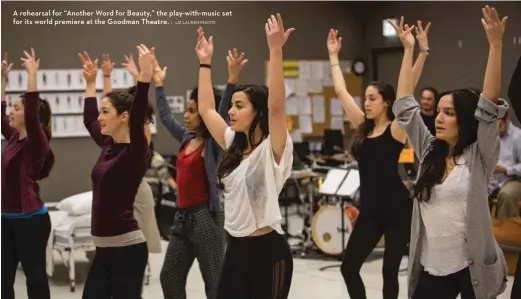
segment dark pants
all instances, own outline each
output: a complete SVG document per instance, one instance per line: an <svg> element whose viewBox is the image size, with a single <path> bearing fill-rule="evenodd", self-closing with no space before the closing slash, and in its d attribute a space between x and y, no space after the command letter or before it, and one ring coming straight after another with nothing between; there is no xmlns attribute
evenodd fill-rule
<svg viewBox="0 0 521 299"><path fill-rule="evenodd" d="M14 299L14 284L18 265L20 262L26 277L27 293L29 299L46 299L50 298L50 293L48 279L46 271L46 249L51 229L51 224L49 214L45 214L32 216L27 218L1 218L1 252L2 284L1 299Z"/></svg>
<svg viewBox="0 0 521 299"><path fill-rule="evenodd" d="M395 208L389 208L389 204L383 207L373 207L361 208L359 217L357 219L345 250L341 267L341 272L347 287L351 299L366 299L365 287L360 274L361 267L367 258L372 252L384 234L385 238L385 248L383 262L383 299L394 299L398 298L399 290L398 273L402 258L406 251L410 236L410 230L412 211L412 203L404 200L403 204L394 204Z"/></svg>
<svg viewBox="0 0 521 299"><path fill-rule="evenodd" d="M511 299L517 299L521 298L521 251L518 257L518 258L518 259L513 285L511 293Z"/></svg>
<svg viewBox="0 0 521 299"><path fill-rule="evenodd" d="M148 261L148 250L146 242L123 247L97 247L95 256L90 269L85 285L82 298L87 299L140 299L145 269Z"/></svg>
<svg viewBox="0 0 521 299"><path fill-rule="evenodd" d="M224 244L222 236L223 230L223 214L210 212L206 203L185 209L179 209L175 215L169 242L160 276L160 280L163 293L165 299L186 299L186 283L190 269L195 259L197 258L202 276L205 284L206 297L209 299L214 299L216 295L219 278L224 252Z"/></svg>
<svg viewBox="0 0 521 299"><path fill-rule="evenodd" d="M288 243L285 238L278 233L274 231L261 236L237 238L229 236L217 299L249 299L253 298L272 299L287 299L291 285L293 270L293 260Z"/></svg>
<svg viewBox="0 0 521 299"><path fill-rule="evenodd" d="M434 276L424 271L421 275L417 286L414 292L413 299L456 299L460 293L461 295L461 299L476 299L471 281L470 270L466 268L458 272L445 276Z"/></svg>

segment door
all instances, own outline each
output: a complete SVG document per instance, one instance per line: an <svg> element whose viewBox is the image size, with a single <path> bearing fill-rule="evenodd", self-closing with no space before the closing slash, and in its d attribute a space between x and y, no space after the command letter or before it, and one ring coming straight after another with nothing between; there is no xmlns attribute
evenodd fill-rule
<svg viewBox="0 0 521 299"><path fill-rule="evenodd" d="M391 47L389 48L385 48L373 49L372 53L374 66L373 69L373 80L377 80L382 81L391 85L396 89L403 56L403 47Z"/></svg>

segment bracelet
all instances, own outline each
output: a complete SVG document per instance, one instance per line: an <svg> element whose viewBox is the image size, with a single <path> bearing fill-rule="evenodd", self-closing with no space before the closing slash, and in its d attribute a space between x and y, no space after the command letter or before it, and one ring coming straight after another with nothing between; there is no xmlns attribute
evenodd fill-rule
<svg viewBox="0 0 521 299"><path fill-rule="evenodd" d="M338 66L340 64L338 63L334 64L331 64L331 67Z"/></svg>
<svg viewBox="0 0 521 299"><path fill-rule="evenodd" d="M209 64L200 64L200 68L207 68L211 69L211 65Z"/></svg>
<svg viewBox="0 0 521 299"><path fill-rule="evenodd" d="M112 76L110 75L103 75L104 78L109 78Z"/></svg>
<svg viewBox="0 0 521 299"><path fill-rule="evenodd" d="M420 53L425 53L427 55L431 54L430 53L430 48L425 48L427 49L420 49Z"/></svg>

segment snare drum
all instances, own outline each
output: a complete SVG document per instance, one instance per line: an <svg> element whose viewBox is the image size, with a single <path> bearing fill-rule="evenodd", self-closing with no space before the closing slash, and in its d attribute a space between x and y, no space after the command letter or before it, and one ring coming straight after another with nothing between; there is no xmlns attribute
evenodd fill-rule
<svg viewBox="0 0 521 299"><path fill-rule="evenodd" d="M336 256L341 255L348 241L354 225L355 220L358 216L358 209L355 207L344 207L344 213L340 213L342 208L337 205L322 205L315 214L312 220L311 230L313 240L320 250L327 254ZM340 216L341 214L344 218L344 240L345 244L342 244L342 220Z"/></svg>

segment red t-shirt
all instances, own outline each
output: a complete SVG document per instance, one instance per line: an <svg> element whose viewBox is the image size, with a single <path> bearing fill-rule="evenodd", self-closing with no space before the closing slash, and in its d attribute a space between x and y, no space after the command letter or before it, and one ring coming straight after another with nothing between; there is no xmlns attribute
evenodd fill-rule
<svg viewBox="0 0 521 299"><path fill-rule="evenodd" d="M186 208L208 201L208 185L204 161L204 157L202 157L202 151L204 147L204 143L188 155L186 153L186 148L190 142L186 142L184 147L181 150L177 159L176 163L178 174L177 172L178 198L178 208Z"/></svg>

